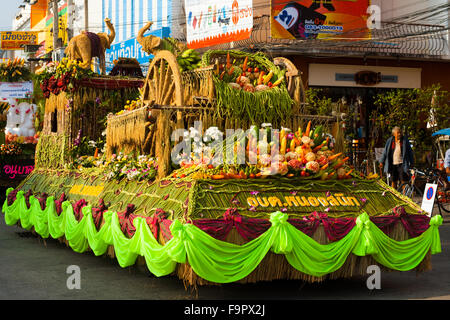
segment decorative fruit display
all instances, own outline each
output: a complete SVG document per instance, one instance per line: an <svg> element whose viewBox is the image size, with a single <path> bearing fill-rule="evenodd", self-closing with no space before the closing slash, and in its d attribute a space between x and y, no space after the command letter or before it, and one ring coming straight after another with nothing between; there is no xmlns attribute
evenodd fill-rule
<svg viewBox="0 0 450 320"><path fill-rule="evenodd" d="M348 157L343 157L342 153L336 153L330 149L330 136L324 135L322 125L312 129L309 121L304 131L301 127L295 131L285 128L279 131L279 144L274 143L270 126L266 125L262 128L254 127L248 131L245 140L225 140L223 144L224 150L223 154L227 154L227 149L233 148L235 160L238 153L245 151L245 164L234 164L237 162L222 161L229 164L212 165L213 154L197 152L201 150L211 150L217 147L195 145L197 158L193 157L190 162L181 162L181 168L172 173L171 178L220 179L238 179L280 177L295 179L318 179L322 180L337 179L348 179L359 175L352 175L353 169L347 165ZM241 142L245 141L245 149ZM376 178L373 174L370 178Z"/></svg>
<svg viewBox="0 0 450 320"><path fill-rule="evenodd" d="M187 49L177 56L177 61L179 65L182 72L185 71L193 70L200 67L201 65L201 57L200 57L198 52L193 49Z"/></svg>
<svg viewBox="0 0 450 320"><path fill-rule="evenodd" d="M273 70L267 70L263 65L257 65L257 62L249 61L249 56L239 59L232 59L229 52L227 54L225 64L221 64L217 61L214 69L215 75L228 84L232 88L238 90L243 90L249 92L256 92L265 91L278 86L284 81L284 75L277 78Z"/></svg>

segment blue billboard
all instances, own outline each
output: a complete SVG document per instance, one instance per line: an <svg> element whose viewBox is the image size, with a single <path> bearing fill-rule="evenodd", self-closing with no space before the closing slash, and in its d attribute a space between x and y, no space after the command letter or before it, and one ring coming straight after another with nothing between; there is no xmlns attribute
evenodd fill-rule
<svg viewBox="0 0 450 320"><path fill-rule="evenodd" d="M142 46L138 42L136 37L123 41L112 44L110 49L106 50L106 70L108 74L114 66L113 61L121 57L124 58L134 58L141 64L147 64L153 56L146 53L142 50ZM170 36L170 27L162 27L161 29L155 30L147 33L146 35L151 35L156 36L162 38Z"/></svg>

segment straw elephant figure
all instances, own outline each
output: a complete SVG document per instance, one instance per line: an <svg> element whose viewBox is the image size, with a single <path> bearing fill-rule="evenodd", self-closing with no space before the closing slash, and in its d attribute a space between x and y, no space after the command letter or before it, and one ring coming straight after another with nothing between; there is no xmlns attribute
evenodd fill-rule
<svg viewBox="0 0 450 320"><path fill-rule="evenodd" d="M106 74L105 57L105 53L106 49L109 49L115 38L115 30L109 18L104 20L108 29L110 30L110 34L104 33L99 33L97 34L85 31L71 39L65 51L66 56L70 59L82 61L81 66L85 69L89 69L91 66L91 62L94 57L98 57L100 61L100 69L102 74Z"/></svg>
<svg viewBox="0 0 450 320"><path fill-rule="evenodd" d="M137 36L137 40L139 44L141 44L143 51L149 54L155 55L158 51L163 50L168 50L176 54L184 51L188 48L186 45L174 39L168 38L162 39L156 36L151 35L145 36L144 35L147 30L149 30L153 23L153 22L149 21L144 27L140 29Z"/></svg>

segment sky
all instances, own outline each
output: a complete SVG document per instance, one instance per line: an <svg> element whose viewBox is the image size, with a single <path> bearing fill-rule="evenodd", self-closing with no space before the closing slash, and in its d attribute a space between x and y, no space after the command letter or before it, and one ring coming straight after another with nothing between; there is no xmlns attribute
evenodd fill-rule
<svg viewBox="0 0 450 320"><path fill-rule="evenodd" d="M12 28L12 21L17 13L19 12L19 8L18 8L23 2L23 0L0 0L0 30L5 31L11 30Z"/></svg>

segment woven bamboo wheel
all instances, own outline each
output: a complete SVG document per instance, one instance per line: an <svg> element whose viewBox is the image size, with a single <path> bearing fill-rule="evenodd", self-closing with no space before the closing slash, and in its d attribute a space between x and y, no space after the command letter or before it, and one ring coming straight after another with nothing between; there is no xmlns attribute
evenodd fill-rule
<svg viewBox="0 0 450 320"><path fill-rule="evenodd" d="M144 105L166 105L183 106L183 94L181 76L176 58L170 51L162 50L157 53L149 66L146 79L144 84L142 98Z"/></svg>

